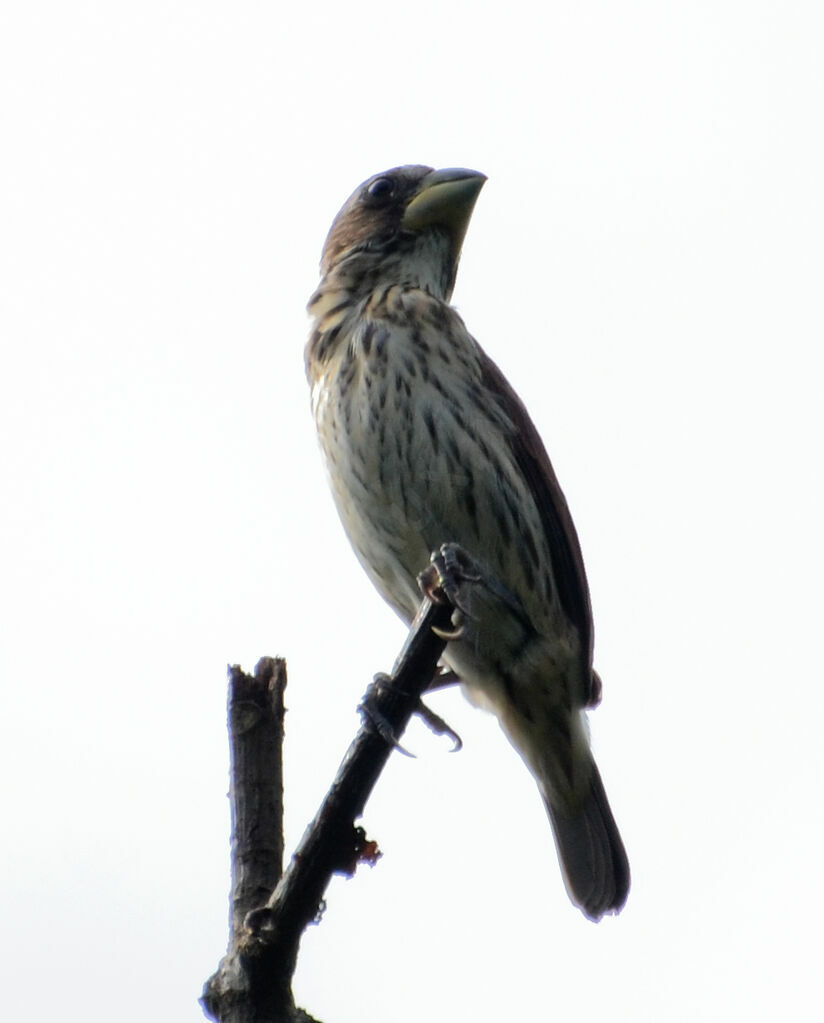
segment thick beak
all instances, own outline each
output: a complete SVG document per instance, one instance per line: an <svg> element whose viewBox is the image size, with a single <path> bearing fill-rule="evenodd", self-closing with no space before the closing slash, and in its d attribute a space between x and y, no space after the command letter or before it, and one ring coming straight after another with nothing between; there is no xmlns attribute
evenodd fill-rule
<svg viewBox="0 0 824 1023"><path fill-rule="evenodd" d="M423 179L417 192L408 203L401 222L402 230L417 232L430 227L444 227L450 234L455 259L460 252L475 203L482 187L486 180L486 176L476 171L459 168L450 168L430 172Z"/></svg>

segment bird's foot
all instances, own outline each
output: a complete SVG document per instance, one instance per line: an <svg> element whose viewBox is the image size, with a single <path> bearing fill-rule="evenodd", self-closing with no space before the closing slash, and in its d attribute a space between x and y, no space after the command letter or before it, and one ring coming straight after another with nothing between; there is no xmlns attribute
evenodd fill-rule
<svg viewBox="0 0 824 1023"><path fill-rule="evenodd" d="M358 708L365 724L369 725L383 738L386 743L404 755L414 759L415 755L401 745L390 722L386 718L377 705L377 698L381 687L392 681L391 676L379 671L373 678Z"/></svg>
<svg viewBox="0 0 824 1023"><path fill-rule="evenodd" d="M415 755L401 745L391 724L376 705L376 699L380 691L380 687L391 680L391 676L381 672L375 675L358 708L365 723L374 729L386 743L404 755L414 759ZM439 716L420 700L415 712L434 734L447 736L454 743L451 752L459 751L463 744L460 735Z"/></svg>
<svg viewBox="0 0 824 1023"><path fill-rule="evenodd" d="M470 611L471 595L471 586L483 581L483 576L477 564L461 546L455 543L447 543L431 554L429 567L418 575L418 584L423 593L435 602L449 601L456 609L453 618L454 630L433 629L437 635L446 640L460 639L465 633L465 621L473 617Z"/></svg>

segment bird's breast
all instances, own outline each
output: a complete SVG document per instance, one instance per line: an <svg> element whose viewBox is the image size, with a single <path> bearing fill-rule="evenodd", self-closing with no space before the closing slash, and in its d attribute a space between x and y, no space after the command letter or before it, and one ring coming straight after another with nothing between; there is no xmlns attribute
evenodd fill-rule
<svg viewBox="0 0 824 1023"><path fill-rule="evenodd" d="M334 348L313 377L313 407L330 481L341 520L363 564L388 600L413 614L419 598L414 578L426 565L430 552L446 542L458 542L512 589L545 611L552 598L535 566L544 540L538 511L512 455L511 442L514 427L492 396L483 390L479 350L455 311L424 292L393 287L375 293L338 332Z"/></svg>

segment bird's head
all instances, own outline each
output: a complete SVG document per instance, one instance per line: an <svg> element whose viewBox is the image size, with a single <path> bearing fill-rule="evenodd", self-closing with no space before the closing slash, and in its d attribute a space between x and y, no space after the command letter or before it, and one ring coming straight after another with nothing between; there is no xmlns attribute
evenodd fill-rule
<svg viewBox="0 0 824 1023"><path fill-rule="evenodd" d="M440 299L448 300L453 289L461 247L476 200L487 177L475 171L464 169L435 170L424 166L403 166L373 176L358 187L339 212L326 239L320 270L325 279L335 276L343 279L351 292L372 291L376 286L396 284L423 288Z"/></svg>

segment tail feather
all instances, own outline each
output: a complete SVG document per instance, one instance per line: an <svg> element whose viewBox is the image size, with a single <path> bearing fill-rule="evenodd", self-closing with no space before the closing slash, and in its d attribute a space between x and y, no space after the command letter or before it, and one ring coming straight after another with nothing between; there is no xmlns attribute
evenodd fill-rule
<svg viewBox="0 0 824 1023"><path fill-rule="evenodd" d="M607 800L605 791L596 764L590 759L591 767L589 789L581 801L571 810L545 799L546 808L552 825L560 864L569 896L588 918L597 921L606 913L617 912L624 906L630 886L630 869L624 846Z"/></svg>

